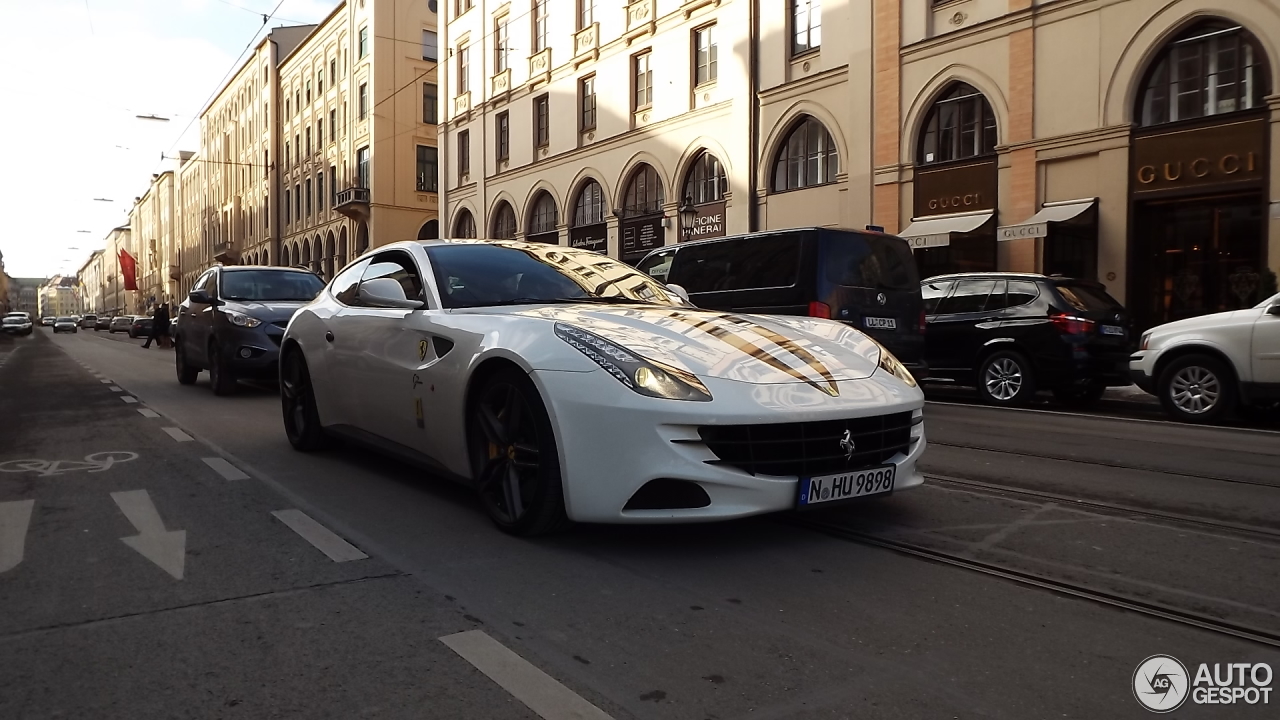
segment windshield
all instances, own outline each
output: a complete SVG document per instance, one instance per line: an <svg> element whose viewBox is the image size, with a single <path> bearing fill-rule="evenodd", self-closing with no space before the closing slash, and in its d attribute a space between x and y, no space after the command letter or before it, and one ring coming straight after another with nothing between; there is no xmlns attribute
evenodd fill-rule
<svg viewBox="0 0 1280 720"><path fill-rule="evenodd" d="M25 323L25 318L18 316L10 316L4 318L3 323L6 324L21 324Z"/></svg>
<svg viewBox="0 0 1280 720"><path fill-rule="evenodd" d="M916 290L919 285L919 278L914 259L907 243L896 237L850 233L833 233L824 235L821 247L821 267L823 267L826 281L835 285L882 290Z"/></svg>
<svg viewBox="0 0 1280 720"><path fill-rule="evenodd" d="M68 317L60 317L56 319L57 324L58 323L67 323L72 322L70 318Z"/></svg>
<svg viewBox="0 0 1280 720"><path fill-rule="evenodd" d="M318 277L309 273L284 270L263 270L250 270L228 271L223 273L221 281L222 289L222 299L241 301L309 301L315 298L323 287L323 281Z"/></svg>
<svg viewBox="0 0 1280 720"><path fill-rule="evenodd" d="M536 247L498 242L446 245L427 248L441 296L443 308L460 308L523 304L591 302L643 303L670 306L685 306L684 302L663 285L631 267L593 252L552 245Z"/></svg>
<svg viewBox="0 0 1280 720"><path fill-rule="evenodd" d="M1108 312L1123 307L1101 287L1084 284L1058 284L1057 288L1059 292L1068 303L1077 310L1083 312Z"/></svg>

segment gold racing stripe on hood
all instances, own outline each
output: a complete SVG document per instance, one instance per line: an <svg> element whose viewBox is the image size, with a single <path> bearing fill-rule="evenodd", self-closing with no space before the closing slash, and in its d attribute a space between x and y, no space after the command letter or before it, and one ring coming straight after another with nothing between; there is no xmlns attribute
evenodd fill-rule
<svg viewBox="0 0 1280 720"><path fill-rule="evenodd" d="M713 319L738 326L752 332L775 345L803 362L826 382L819 382L781 361L734 327L727 327L707 319L696 319L679 312L671 312L668 317L681 321L726 343L745 354L789 375L833 397L839 396L839 391L835 378L826 366L811 353L791 340L769 329L746 320L725 315L715 315Z"/></svg>

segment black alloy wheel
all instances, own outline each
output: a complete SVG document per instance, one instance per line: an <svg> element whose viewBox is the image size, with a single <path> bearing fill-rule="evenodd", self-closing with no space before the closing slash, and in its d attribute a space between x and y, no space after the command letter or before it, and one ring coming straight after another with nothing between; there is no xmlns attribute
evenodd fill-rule
<svg viewBox="0 0 1280 720"><path fill-rule="evenodd" d="M281 367L280 388L283 419L287 437L294 449L305 452L313 452L323 448L326 440L324 431L320 424L318 409L305 358L300 350L294 349L285 354Z"/></svg>
<svg viewBox="0 0 1280 720"><path fill-rule="evenodd" d="M1064 406L1072 408L1088 408L1100 401L1107 388L1104 382L1090 382L1089 384L1054 389L1053 393L1056 400Z"/></svg>
<svg viewBox="0 0 1280 720"><path fill-rule="evenodd" d="M998 406L1011 407L1020 407L1029 403L1036 396L1035 380L1030 362L1020 352L1009 350L1002 350L991 354L982 361L978 372L977 385L980 396L985 403Z"/></svg>
<svg viewBox="0 0 1280 720"><path fill-rule="evenodd" d="M502 531L519 536L531 536L549 533L569 525L564 506L560 469L554 436L549 417L535 387L523 373L511 369L493 376L476 392L468 407L468 439L474 483L486 512Z"/></svg>
<svg viewBox="0 0 1280 720"><path fill-rule="evenodd" d="M236 379L225 366L225 360L218 345L215 341L210 341L208 352L210 383L214 394L218 396L225 396L233 394L236 388Z"/></svg>
<svg viewBox="0 0 1280 720"><path fill-rule="evenodd" d="M175 366L178 382L183 385L191 385L195 383L199 375L200 369L189 364L184 347L180 339L175 339Z"/></svg>

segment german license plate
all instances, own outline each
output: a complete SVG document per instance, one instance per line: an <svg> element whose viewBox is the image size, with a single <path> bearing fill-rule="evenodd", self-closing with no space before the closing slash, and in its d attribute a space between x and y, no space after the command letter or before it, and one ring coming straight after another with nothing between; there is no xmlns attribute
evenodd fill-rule
<svg viewBox="0 0 1280 720"><path fill-rule="evenodd" d="M1125 335L1125 330L1122 326L1108 325L1101 325L1101 331L1103 335L1121 336Z"/></svg>
<svg viewBox="0 0 1280 720"><path fill-rule="evenodd" d="M864 317L864 327L871 329L887 329L891 330L896 329L896 318L868 317Z"/></svg>
<svg viewBox="0 0 1280 720"><path fill-rule="evenodd" d="M896 470L895 465L885 465L852 472L800 479L798 506L802 507L839 500L890 493L893 489Z"/></svg>

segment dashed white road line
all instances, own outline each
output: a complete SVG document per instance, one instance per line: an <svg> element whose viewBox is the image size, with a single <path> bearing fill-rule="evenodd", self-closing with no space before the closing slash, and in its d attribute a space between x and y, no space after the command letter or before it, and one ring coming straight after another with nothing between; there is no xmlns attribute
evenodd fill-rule
<svg viewBox="0 0 1280 720"><path fill-rule="evenodd" d="M448 647L545 720L612 720L610 716L482 631L472 630L438 638Z"/></svg>
<svg viewBox="0 0 1280 720"><path fill-rule="evenodd" d="M241 480L248 479L249 476L221 457L201 458L206 464L221 475L225 480Z"/></svg>
<svg viewBox="0 0 1280 720"><path fill-rule="evenodd" d="M113 392L123 392L123 388L120 387L115 385L111 385L108 389Z"/></svg>
<svg viewBox="0 0 1280 720"><path fill-rule="evenodd" d="M141 408L137 411L143 416L149 418L159 418L160 414L148 408Z"/></svg>
<svg viewBox="0 0 1280 720"><path fill-rule="evenodd" d="M128 404L134 404L138 402L136 398L132 396L124 395L126 396L120 396L123 401Z"/></svg>
<svg viewBox="0 0 1280 720"><path fill-rule="evenodd" d="M177 442L188 442L193 441L194 438L178 428L174 427L165 427L161 429Z"/></svg>
<svg viewBox="0 0 1280 720"><path fill-rule="evenodd" d="M108 384L108 385L112 384L112 381L104 378L99 381L103 384Z"/></svg>
<svg viewBox="0 0 1280 720"><path fill-rule="evenodd" d="M275 517L335 562L345 562L369 558L367 555L300 510L294 509L288 509L271 512Z"/></svg>

